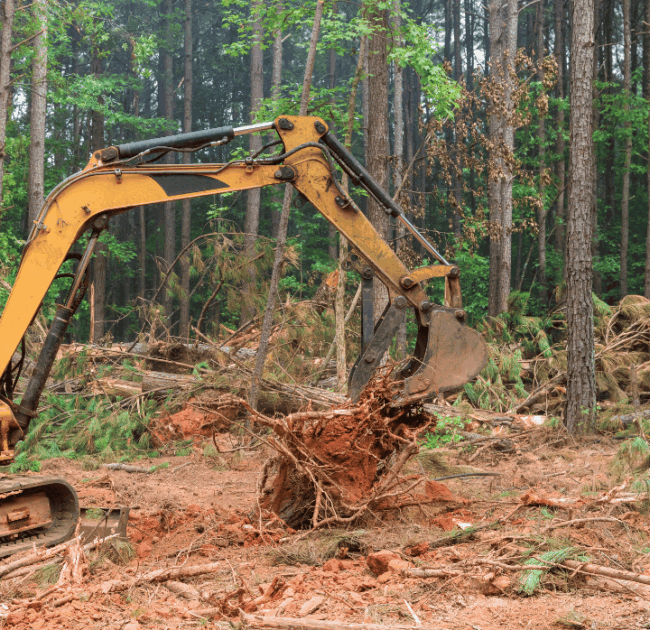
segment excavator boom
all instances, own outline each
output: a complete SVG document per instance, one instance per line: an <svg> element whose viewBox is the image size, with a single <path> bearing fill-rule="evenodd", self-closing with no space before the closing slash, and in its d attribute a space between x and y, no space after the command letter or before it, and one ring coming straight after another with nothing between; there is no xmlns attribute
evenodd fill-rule
<svg viewBox="0 0 650 630"><path fill-rule="evenodd" d="M353 245L346 264L361 273L366 293L370 279L377 278L389 289L390 303L375 326L370 320L364 329L362 353L350 374L349 394L356 399L384 355L408 306L414 309L419 329L414 356L396 376L402 383L393 404L406 405L463 385L479 373L487 360L486 346L478 333L464 325L458 268L445 260L405 216L401 209L333 135L320 118L283 116L271 122L234 129L227 127L108 147L94 153L86 167L57 186L47 198L26 243L18 273L0 320L0 436L2 443L0 462L12 458L12 448L37 412L38 403L64 333L85 292L87 271L95 243L112 218L137 206L290 183ZM65 303L59 306L34 370L20 403L13 400L19 372L11 360L64 261L76 257L79 263ZM334 163L347 173L353 183L362 187L409 230L436 263L410 271L338 183ZM162 165L150 163L168 151L191 151L226 143L239 135L273 129L278 133L282 152L272 157L253 156L223 164ZM445 283L445 303L438 306L429 300L421 283L432 278L442 278ZM85 233L89 233L88 245L82 256L71 253L71 248Z"/></svg>

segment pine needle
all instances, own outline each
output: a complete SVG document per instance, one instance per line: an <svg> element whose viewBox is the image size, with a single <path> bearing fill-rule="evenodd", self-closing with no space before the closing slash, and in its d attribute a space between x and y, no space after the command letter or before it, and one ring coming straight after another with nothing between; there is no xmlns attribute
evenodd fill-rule
<svg viewBox="0 0 650 630"><path fill-rule="evenodd" d="M578 555L578 549L570 547L546 552L537 557L532 558L523 563L526 565L532 565L549 564L549 570L539 570L539 569L523 572L519 579L519 583L518 592L522 592L528 595L532 595L539 587L544 576L556 565L571 557Z"/></svg>

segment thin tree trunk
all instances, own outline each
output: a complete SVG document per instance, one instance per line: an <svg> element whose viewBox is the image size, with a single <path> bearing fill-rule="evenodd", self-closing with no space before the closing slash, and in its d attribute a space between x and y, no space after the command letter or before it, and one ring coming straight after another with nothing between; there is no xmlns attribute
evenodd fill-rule
<svg viewBox="0 0 650 630"><path fill-rule="evenodd" d="M405 134L403 97L404 93L403 69L395 61L393 65L394 79L394 153L393 186L395 192L402 188L404 165L404 138ZM397 331L396 338L396 358L400 360L406 357L407 347L406 317L405 316ZM400 34L401 24L401 0L393 0L393 30L395 34L394 45L399 47L404 45ZM397 239L395 248L398 254L404 251L406 230L402 223L398 221L396 233ZM406 195L400 194L396 201L402 206L402 199Z"/></svg>
<svg viewBox="0 0 650 630"><path fill-rule="evenodd" d="M620 282L621 290L621 297L625 297L628 292L628 256L629 234L629 206L630 184L630 170L632 146L632 139L628 112L630 107L629 103L631 78L631 33L630 10L630 0L623 0L624 51L624 65L623 88L625 100L623 107L624 115L625 144L623 178L622 185L621 218Z"/></svg>
<svg viewBox="0 0 650 630"><path fill-rule="evenodd" d="M146 296L146 265L147 255L146 248L146 219L144 206L139 206L139 226L140 232L139 255L139 296L141 300L144 300ZM141 322L144 322L144 309L142 309L141 316Z"/></svg>
<svg viewBox="0 0 650 630"><path fill-rule="evenodd" d="M184 95L183 132L190 132L192 128L193 83L192 0L185 0L184 58ZM179 334L182 338L189 339L190 325L190 253L188 252L180 261L181 278L180 279L181 289L179 323ZM188 199L182 201L181 234L180 246L182 251L191 241L191 203ZM183 164L191 164L191 153L183 153Z"/></svg>
<svg viewBox="0 0 650 630"><path fill-rule="evenodd" d="M41 32L33 40L34 55L32 65L30 123L30 138L28 184L28 226L30 231L43 205L44 197L44 169L47 90L47 70L48 48L47 35L48 29L47 0L34 0L33 11L36 26Z"/></svg>
<svg viewBox="0 0 650 630"><path fill-rule="evenodd" d="M173 60L171 51L173 45L172 22L173 0L165 0L163 8L165 40L162 50L163 74L162 104L163 116L170 120L174 120ZM164 264L163 275L169 273L171 265L176 257L176 202L165 202L164 206L164 237L163 256ZM172 327L171 315L172 311L173 298L168 288L163 291L162 301L169 331ZM169 152L165 157L165 162L169 164L173 163L173 153Z"/></svg>
<svg viewBox="0 0 650 630"><path fill-rule="evenodd" d="M388 176L389 131L388 126L388 49L387 45L388 17L387 10L375 11L368 16L373 32L370 38L368 52L368 67L369 73L368 90L369 100L372 104L367 121L368 133L368 155L366 168L381 187L387 188ZM368 218L383 239L388 240L390 226L389 217L381 205L369 197L368 202ZM373 306L375 323L380 318L388 301L388 292L384 284L375 277L373 287Z"/></svg>
<svg viewBox="0 0 650 630"><path fill-rule="evenodd" d="M557 163L556 175L558 183L558 193L556 202L555 225L555 237L556 249L564 258L565 246L565 166L564 111L563 107L558 107L556 115L556 126L557 130L556 145L556 152L561 158ZM562 99L564 95L564 26L566 22L564 18L564 0L555 0L555 54L558 70L556 87L558 99Z"/></svg>
<svg viewBox="0 0 650 630"><path fill-rule="evenodd" d="M458 124L455 119L454 124L454 166L452 170L452 180L454 201L452 205L453 217L453 229L456 242L460 242L461 234L462 192L462 172L463 170L461 140L459 140L458 133ZM454 42L454 80L458 82L461 80L462 71L461 48L460 35L461 31L460 24L460 0L453 0L453 20Z"/></svg>
<svg viewBox="0 0 650 630"><path fill-rule="evenodd" d="M15 12L14 0L5 0L0 10L2 11L2 39L0 47L0 207L2 207L5 152L7 123L11 100L11 81L10 77L11 65L11 55L13 24Z"/></svg>
<svg viewBox="0 0 650 630"><path fill-rule="evenodd" d="M337 56L335 48L333 46L329 51L329 87L331 95L331 100L333 107L336 101L334 91L336 80L336 64ZM331 222L328 227L328 249L329 257L333 260L338 260L337 242L336 238L337 234L337 230ZM332 9L333 13L336 13L336 2L334 2Z"/></svg>
<svg viewBox="0 0 650 630"><path fill-rule="evenodd" d="M279 99L281 95L282 65L283 61L283 52L282 31L279 27L275 34L273 46L272 79L271 96L275 99ZM281 207L283 196L281 187L273 187L271 194L271 234L273 239L277 238L281 214ZM278 15L282 13L283 9L282 3L278 2L275 6L275 11ZM275 210L276 203L280 208Z"/></svg>
<svg viewBox="0 0 650 630"><path fill-rule="evenodd" d="M95 248L95 252L93 268L93 289L91 293L93 319L90 334L90 343L97 343L104 337L105 331L106 279L108 260L108 250L104 243L98 242ZM105 146L104 135L104 114L94 109L91 113L91 129L90 148L93 153ZM94 42L92 48L91 72L97 79L103 72L103 61L97 46ZM101 105L102 98L98 99Z"/></svg>
<svg viewBox="0 0 650 630"><path fill-rule="evenodd" d="M592 130L592 69L594 49L593 40L593 0L573 0L572 7L570 144L570 172L567 233L567 303L566 307L567 327L567 403L565 421L569 433L577 433L589 429L594 418L595 396L594 340L593 321L591 235L594 197L594 175L592 167L593 137Z"/></svg>
<svg viewBox="0 0 650 630"><path fill-rule="evenodd" d="M259 383L262 375L268 349L269 340L273 322L273 317L284 255L293 188L288 184L285 189L285 193L277 240L267 303L263 321L258 350L249 393L249 403L255 410L259 395ZM299 113L302 117L307 113L310 95L312 77L324 4L324 0L318 0L317 2L309 50L306 65Z"/></svg>
<svg viewBox="0 0 650 630"><path fill-rule="evenodd" d="M507 310L511 279L512 199L513 177L512 157L514 148L514 104L513 99L515 75L514 61L516 52L518 17L516 0L508 0L503 4L498 0L492 0L489 5L490 17L490 43L491 55L490 84L496 95L489 104L489 119L491 152L488 170L489 176L488 193L490 213L490 274L488 304L488 312L492 317Z"/></svg>
<svg viewBox="0 0 650 630"><path fill-rule="evenodd" d="M546 112L540 111L538 132L539 152L539 195L540 201L537 214L538 230L538 256L539 260L538 279L540 286L541 302L545 307L548 298L547 291L546 262L546 217L547 211L545 203L546 179L546 133L545 124ZM545 74L543 62L545 56L544 39L545 13L544 0L540 0L537 6L537 45L538 81L543 84Z"/></svg>
<svg viewBox="0 0 650 630"><path fill-rule="evenodd" d="M466 76L466 84L469 92L473 90L474 56L474 35L475 11L472 0L464 0L465 20L466 57L466 63L467 67ZM470 185L472 189L474 188Z"/></svg>
<svg viewBox="0 0 650 630"><path fill-rule="evenodd" d="M648 213L646 245L644 296L650 300L650 112L649 110L648 125L649 138L648 143L647 178L646 187L648 199ZM644 98L650 99L650 29L647 25L644 29L643 47L644 53ZM645 21L650 23L650 0L646 0L645 5Z"/></svg>
<svg viewBox="0 0 650 630"><path fill-rule="evenodd" d="M263 97L263 52L262 48L263 34L262 18L261 14L264 6L261 0L254 0L251 4L251 8L253 24L253 45L251 49L251 68L250 72L251 84L251 106L250 119L253 123ZM258 236L261 198L261 191L258 187L247 192L247 202L244 229L244 249L248 256L253 257ZM249 276L244 284L241 319L241 323L248 321L255 315L254 297L256 282L255 267L252 263L249 267ZM252 133L249 137L249 146L250 154L258 151L263 145L262 135Z"/></svg>

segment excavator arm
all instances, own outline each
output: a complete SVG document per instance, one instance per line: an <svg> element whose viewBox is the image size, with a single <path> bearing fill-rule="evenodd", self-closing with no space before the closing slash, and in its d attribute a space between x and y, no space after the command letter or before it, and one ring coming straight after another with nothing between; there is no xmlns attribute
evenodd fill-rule
<svg viewBox="0 0 650 630"><path fill-rule="evenodd" d="M409 404L437 393L459 387L480 373L488 357L481 335L464 325L458 268L449 264L407 220L401 210L346 149L329 132L325 122L315 117L285 117L272 122L236 129L229 127L110 147L96 152L83 170L61 183L48 197L25 246L18 274L0 320L0 432L3 454L10 457L10 446L27 428L33 416L65 330L85 291L85 279L95 242L112 217L140 205L192 198L290 183L321 212L354 247L348 263L366 276L374 275L389 288L390 304L369 336L350 378L350 396L357 397L388 347L406 307L414 308L419 328L414 358L398 375L403 384L393 404ZM70 256L71 247L88 231L90 235L85 252L81 257L65 304L59 306L32 376L20 403L13 402L13 391L17 378L12 369L12 358L61 267ZM363 187L408 228L438 263L410 272L336 180L334 162L350 175L352 182ZM254 156L224 164L159 165L146 162L168 151L191 150L226 143L236 136L275 128L283 147L282 154L271 157ZM445 305L434 305L428 298L420 283L434 277L444 278L446 286Z"/></svg>

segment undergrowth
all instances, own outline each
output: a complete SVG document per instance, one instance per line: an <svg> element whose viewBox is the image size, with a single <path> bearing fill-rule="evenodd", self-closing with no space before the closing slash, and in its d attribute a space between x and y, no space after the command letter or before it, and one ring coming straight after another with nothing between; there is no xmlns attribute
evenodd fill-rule
<svg viewBox="0 0 650 630"><path fill-rule="evenodd" d="M61 457L72 459L93 459L103 461L123 461L159 455L152 446L147 427L158 407L154 400L144 401L137 408L121 408L119 401L112 403L107 398L60 395L50 393L45 395L39 415L32 420L27 434L18 446L16 459L9 472L38 471L40 460Z"/></svg>

